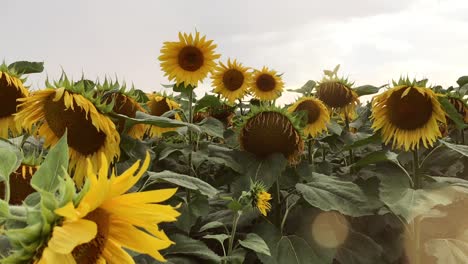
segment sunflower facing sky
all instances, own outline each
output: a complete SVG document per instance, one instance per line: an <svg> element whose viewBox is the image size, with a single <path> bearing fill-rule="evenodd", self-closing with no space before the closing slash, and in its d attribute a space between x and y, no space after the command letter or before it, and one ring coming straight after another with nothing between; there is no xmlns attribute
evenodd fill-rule
<svg viewBox="0 0 468 264"><path fill-rule="evenodd" d="M14 121L14 115L17 111L18 104L17 99L24 98L28 96L28 91L23 85L23 81L17 76L8 71L8 70L4 65L0 65L0 100L1 104L0 109L0 138L8 138L9 132L11 132L14 136L21 132L21 124Z"/></svg>
<svg viewBox="0 0 468 264"><path fill-rule="evenodd" d="M16 117L16 122L22 124L24 128L30 131L34 128L38 129L38 135L45 138L45 147L54 146L66 131L69 148L70 158L70 163L69 170L75 170L74 179L78 186L82 186L87 170L87 159L91 160L93 168L97 168L110 166L111 161L120 155L120 137L113 122L99 111L92 102L82 95L68 90L63 88L50 88L34 92L31 96L20 100L20 110ZM106 159L104 161L101 154L105 154Z"/></svg>
<svg viewBox="0 0 468 264"><path fill-rule="evenodd" d="M313 97L303 97L296 102L288 108L288 112L292 113L296 112L305 111L307 115L307 121L306 125L303 130L305 136L316 137L320 133L327 130L327 124L330 119L329 113L325 105L319 100Z"/></svg>
<svg viewBox="0 0 468 264"><path fill-rule="evenodd" d="M387 144L393 140L392 148L402 148L407 151L419 148L421 141L426 148L433 145L437 138L441 137L438 123L446 123L445 113L441 107L436 95L431 89L419 86L417 82L409 82L409 80L401 80L396 86L373 98L372 105L372 115L373 123L372 127L375 131L380 130L384 143Z"/></svg>
<svg viewBox="0 0 468 264"><path fill-rule="evenodd" d="M251 153L260 158L265 158L275 153L282 153L288 160L291 164L295 164L300 160L304 147L304 143L299 128L295 125L293 117L276 108L267 108L254 110L245 120L241 128L239 136L239 141L242 149Z"/></svg>
<svg viewBox="0 0 468 264"><path fill-rule="evenodd" d="M164 42L159 59L161 63L161 69L165 72L164 76L168 76L169 80L174 81L178 84L184 83L186 86L189 85L195 87L215 69L216 65L215 60L221 56L215 53L216 44L213 44L213 40L206 40L206 36L200 37L200 33L196 31L195 35L184 33L179 32L179 42Z"/></svg>
<svg viewBox="0 0 468 264"><path fill-rule="evenodd" d="M149 114L156 116L161 116L165 113L171 110L180 109L180 105L178 103L166 96L157 94L148 94L149 101L147 103L149 110ZM161 136L163 133L177 130L177 127L168 127L164 128L151 125L148 130L149 137ZM181 120L181 119L178 113L175 113L173 118L177 120Z"/></svg>
<svg viewBox="0 0 468 264"><path fill-rule="evenodd" d="M214 88L214 92L220 94L224 97L231 103L238 99L242 99L247 92L249 85L251 82L251 73L248 72L248 67L241 66L243 65L235 60L231 61L229 58L226 66L221 61L212 76L212 85Z"/></svg>
<svg viewBox="0 0 468 264"><path fill-rule="evenodd" d="M267 67L263 67L262 70L255 70L252 76L251 83L249 86L250 90L254 95L257 98L264 101L273 100L279 97L283 91L284 85L282 78L278 76L277 72L273 70L269 70Z"/></svg>
<svg viewBox="0 0 468 264"><path fill-rule="evenodd" d="M131 256L122 248L149 255L159 261L166 261L159 251L168 247L173 243L157 225L163 222L174 222L180 214L170 205L157 204L164 201L175 195L176 189L164 189L133 193L126 193L142 176L148 167L150 160L148 153L139 171L140 161L134 164L122 174L117 177L113 171L109 179L108 166L100 166L97 174L93 170L92 162L88 159L88 171L89 187L81 200L76 206L71 202L60 208L55 210L55 213L63 217L63 221L53 229L52 235L41 255L36 263L41 264L69 263L74 264L108 263L131 264L135 263ZM102 155L101 159L106 161L106 156Z"/></svg>

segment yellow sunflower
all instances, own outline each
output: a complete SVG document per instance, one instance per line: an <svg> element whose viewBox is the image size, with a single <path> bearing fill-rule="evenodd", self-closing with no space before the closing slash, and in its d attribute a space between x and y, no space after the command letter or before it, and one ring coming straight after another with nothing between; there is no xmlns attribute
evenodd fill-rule
<svg viewBox="0 0 468 264"><path fill-rule="evenodd" d="M9 179L10 189L11 190L9 204L18 205L22 205L23 201L27 196L35 191L30 184L30 181L33 175L37 170L39 166L22 163L18 169L10 175ZM0 181L0 198L4 199L4 183Z"/></svg>
<svg viewBox="0 0 468 264"><path fill-rule="evenodd" d="M394 148L403 148L407 151L419 148L420 142L427 148L433 145L437 138L441 137L441 133L437 122L446 123L445 113L441 107L436 94L429 88L415 86L414 84L402 84L394 87L375 97L372 102L372 116L373 122L372 129L380 131L385 144L391 141Z"/></svg>
<svg viewBox="0 0 468 264"><path fill-rule="evenodd" d="M293 112L306 111L307 113L307 123L303 130L305 136L316 137L320 133L327 130L327 124L330 119L329 113L325 105L319 100L313 97L303 97L296 102L288 108L288 112L293 113Z"/></svg>
<svg viewBox="0 0 468 264"><path fill-rule="evenodd" d="M264 101L270 100L274 100L280 96L282 92L284 87L284 83L281 78L277 73L277 72L273 70L269 70L267 67L263 67L262 70L255 70L252 77L250 87L249 85L250 90L254 95L257 98Z"/></svg>
<svg viewBox="0 0 468 264"><path fill-rule="evenodd" d="M250 195L251 199L252 207L257 208L260 212L262 215L266 216L267 212L271 210L271 205L269 201L272 199L271 194L266 191L264 186L262 182L256 182L251 185L249 197Z"/></svg>
<svg viewBox="0 0 468 264"><path fill-rule="evenodd" d="M168 97L156 94L148 95L149 100L147 104L150 114L156 116L160 116L169 111L176 109L180 109L180 105L176 102ZM163 133L178 130L174 127L169 127L165 128L152 125L148 128L148 133L150 137L161 136ZM177 112L173 118L177 120L181 120L180 116Z"/></svg>
<svg viewBox="0 0 468 264"><path fill-rule="evenodd" d="M174 222L180 214L172 206L159 204L174 195L177 189L166 189L132 193L126 193L141 177L148 167L150 160L148 155L138 172L139 162L135 163L121 175L117 177L113 172L108 180L108 166L100 166L97 175L93 170L92 162L88 159L88 170L89 188L77 206L70 202L63 207L55 210L56 214L60 215L63 219L59 226L54 227L52 234L37 263L42 264L69 263L117 263L122 264L135 263L132 258L123 248L149 255L159 261L166 261L159 251L168 247L173 243L157 225L163 222ZM106 160L105 154L101 159Z"/></svg>
<svg viewBox="0 0 468 264"><path fill-rule="evenodd" d="M0 109L0 138L8 138L9 131L15 136L21 133L21 123L15 122L14 115L17 111L18 104L17 99L24 98L28 96L28 91L23 85L23 81L19 78L6 72L0 70L0 100L1 104Z"/></svg>
<svg viewBox="0 0 468 264"><path fill-rule="evenodd" d="M37 91L30 96L20 100L20 110L16 117L16 121L22 124L24 128L30 130L37 125L39 135L45 138L45 147L54 146L67 130L67 140L69 148L70 158L69 170L75 170L74 175L74 179L78 186L82 186L87 170L87 159L91 160L93 168L108 167L113 159L120 155L120 137L113 122L109 118L98 111L91 101L80 94L68 91L64 88L48 89ZM101 153L105 154L106 159L103 161Z"/></svg>
<svg viewBox="0 0 468 264"><path fill-rule="evenodd" d="M304 143L299 129L296 125L294 119L287 114L276 108L264 108L266 109L255 110L248 116L241 127L239 137L239 141L242 149L251 153L260 158L265 158L275 153L282 153L288 160L290 164L294 164L299 161L304 149Z"/></svg>
<svg viewBox="0 0 468 264"><path fill-rule="evenodd" d="M123 93L118 92L112 94L108 99L109 104L114 99L114 104L113 111L116 113L128 116L129 117L134 118L137 111L146 112L146 110L134 99L130 96ZM142 139L146 131L146 124L134 124L127 132L127 134L132 137L138 139ZM118 118L118 120L116 123L117 132L122 133L125 127L125 118Z"/></svg>
<svg viewBox="0 0 468 264"><path fill-rule="evenodd" d="M200 33L196 32L194 37L190 34L185 33L183 34L179 32L179 42L165 42L161 50L161 55L158 57L161 62L161 67L170 81L175 80L178 85L182 83L195 87L211 72L213 71L216 66L215 60L219 58L220 54L215 54L215 48L218 46L214 44L212 40L206 40L206 36L200 37Z"/></svg>
<svg viewBox="0 0 468 264"><path fill-rule="evenodd" d="M223 95L230 103L234 103L235 100L243 98L246 93L247 93L248 87L251 82L251 73L248 72L248 68L243 66L235 60L232 62L228 58L227 66L220 62L215 72L212 77L212 84L214 88L214 92Z"/></svg>

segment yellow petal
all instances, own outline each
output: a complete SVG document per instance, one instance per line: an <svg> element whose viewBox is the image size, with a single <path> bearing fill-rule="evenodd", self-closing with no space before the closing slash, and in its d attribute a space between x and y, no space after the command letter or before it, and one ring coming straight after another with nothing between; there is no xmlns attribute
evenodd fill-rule
<svg viewBox="0 0 468 264"><path fill-rule="evenodd" d="M115 197L112 201L113 202L130 204L128 203L138 203L142 204L147 203L157 203L162 202L168 199L174 195L177 190L177 188L170 188L172 189L167 189L155 190L143 192L138 192L126 194L119 196Z"/></svg>
<svg viewBox="0 0 468 264"><path fill-rule="evenodd" d="M48 248L45 248L42 254L42 256L38 263L39 264L53 264L57 263L64 264L76 264L76 262L71 254L59 254Z"/></svg>
<svg viewBox="0 0 468 264"><path fill-rule="evenodd" d="M71 253L74 248L79 245L90 241L96 236L97 232L97 225L92 221L80 219L76 221L65 221L62 226L58 226L54 227L52 237L48 243L48 247L54 251L63 254L67 254ZM61 263L59 262L52 262L55 263Z"/></svg>
<svg viewBox="0 0 468 264"><path fill-rule="evenodd" d="M104 249L103 254L103 255L107 261L108 264L133 264L135 263L132 257L124 250L113 241L112 240L108 240Z"/></svg>

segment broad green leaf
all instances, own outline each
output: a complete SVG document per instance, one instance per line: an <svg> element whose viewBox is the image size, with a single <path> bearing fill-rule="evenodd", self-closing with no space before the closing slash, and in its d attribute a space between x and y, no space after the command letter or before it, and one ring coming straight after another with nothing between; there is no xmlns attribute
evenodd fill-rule
<svg viewBox="0 0 468 264"><path fill-rule="evenodd" d="M306 95L310 95L311 94L313 90L316 85L316 82L312 80L308 80L301 88L297 89L288 89L287 91L299 93Z"/></svg>
<svg viewBox="0 0 468 264"><path fill-rule="evenodd" d="M68 153L67 138L67 133L65 132L61 139L57 143L50 151L39 168L33 176L31 182L32 187L38 191L42 191L54 193L58 188L60 183L60 179L65 178L67 174L69 157Z"/></svg>
<svg viewBox="0 0 468 264"><path fill-rule="evenodd" d="M345 215L354 216L362 216L372 214L372 210L367 205L370 201L369 199L358 185L348 181L344 181L332 176L322 175L324 174L313 173L313 180L306 184L300 183L296 184L296 188L302 195L307 202L313 206L319 208L324 211L338 211Z"/></svg>
<svg viewBox="0 0 468 264"><path fill-rule="evenodd" d="M458 129L463 129L467 127L468 127L464 122L463 117L455 108L449 101L447 97L438 97L438 101L439 101L442 107L448 116L455 124Z"/></svg>
<svg viewBox="0 0 468 264"><path fill-rule="evenodd" d="M341 263L352 264L370 264L381 263L383 250L381 246L368 236L350 229L345 243L338 248L336 254L335 259Z"/></svg>
<svg viewBox="0 0 468 264"><path fill-rule="evenodd" d="M171 240L175 242L175 245L173 245L166 251L166 255L176 255L180 254L183 255L187 255L208 261L211 263L220 263L221 258L211 250L201 241L193 239L184 235L179 234L175 234L170 236Z"/></svg>
<svg viewBox="0 0 468 264"><path fill-rule="evenodd" d="M197 112L205 108L214 108L221 107L221 105L222 105L220 100L217 96L211 95L206 95L199 100L198 101L195 106L194 111Z"/></svg>
<svg viewBox="0 0 468 264"><path fill-rule="evenodd" d="M212 239L217 240L222 246L224 242L224 241L230 237L229 235L223 234L215 234L213 235L207 235L203 236L203 238L208 239Z"/></svg>
<svg viewBox="0 0 468 264"><path fill-rule="evenodd" d="M177 220L175 224L177 227L186 233L189 234L192 228L197 222L200 217L204 217L208 214L210 209L208 201L206 197L202 195L195 195L197 196L192 196L192 198L188 205L185 202L180 210L181 214Z"/></svg>
<svg viewBox="0 0 468 264"><path fill-rule="evenodd" d="M339 136L339 134L340 136L343 130L341 126L333 120L330 120L330 122L326 124L328 125L327 126L328 130L335 134Z"/></svg>
<svg viewBox="0 0 468 264"><path fill-rule="evenodd" d="M183 187L193 190L199 191L200 193L209 197L214 197L219 191L214 187L198 178L187 175L181 174L176 173L171 171L166 170L161 172L152 172L148 171L149 177L150 175L150 180L161 180L169 182L177 185Z"/></svg>
<svg viewBox="0 0 468 264"><path fill-rule="evenodd" d="M220 121L216 119L211 117L207 117L199 123L198 122L198 126L201 128L202 132L210 136L212 136L220 138L224 138L224 124Z"/></svg>
<svg viewBox="0 0 468 264"><path fill-rule="evenodd" d="M462 76L458 78L457 83L460 87L465 86L463 85L468 84L468 76Z"/></svg>
<svg viewBox="0 0 468 264"><path fill-rule="evenodd" d="M267 189L269 189L282 173L286 168L287 164L287 160L285 159L284 155L279 153L275 153L264 159L257 159L253 158L247 168L247 175L254 181L262 181Z"/></svg>
<svg viewBox="0 0 468 264"><path fill-rule="evenodd" d="M201 133L201 129L196 125L184 122L178 120L165 117L149 115L149 114L137 111L135 117L136 118L132 118L124 115L118 114L114 114L119 117L126 119L126 127L130 127L136 124L140 123L144 124L153 125L164 128L173 127L187 127L191 130L197 133Z"/></svg>
<svg viewBox="0 0 468 264"><path fill-rule="evenodd" d="M468 146L464 145L462 145L452 144L442 140L439 140L439 142L452 149L467 157L468 157Z"/></svg>
<svg viewBox="0 0 468 264"><path fill-rule="evenodd" d="M380 151L373 152L367 155L352 165L354 167L362 167L366 166L370 164L375 164L381 162L385 162L389 161L395 163L395 164L399 164L399 162L397 158L398 154L395 153L390 151L384 150Z"/></svg>
<svg viewBox="0 0 468 264"><path fill-rule="evenodd" d="M360 86L352 89L359 95L357 96L360 96L374 94L378 92L381 87L377 87L372 85L362 85L364 86Z"/></svg>
<svg viewBox="0 0 468 264"><path fill-rule="evenodd" d="M44 63L42 62L34 62L22 61L18 61L10 64L8 67L10 70L14 70L18 73L22 74L39 73L43 71L44 69Z"/></svg>
<svg viewBox="0 0 468 264"><path fill-rule="evenodd" d="M253 231L261 237L265 242L268 245L271 256L266 255L262 254L257 254L262 263L267 264L279 264L276 260L277 252L277 244L282 236L280 232L274 225L269 222L262 222L254 227Z"/></svg>
<svg viewBox="0 0 468 264"><path fill-rule="evenodd" d="M354 149L360 147L381 142L381 137L379 133L376 133L367 137L353 142L345 146L343 149L344 150Z"/></svg>
<svg viewBox="0 0 468 264"><path fill-rule="evenodd" d="M4 218L8 217L10 215L9 210L9 204L5 201L1 199L0 200L0 220L1 222L2 218Z"/></svg>
<svg viewBox="0 0 468 264"><path fill-rule="evenodd" d="M277 253L276 258L278 264L286 263L291 264L300 264L321 263L322 260L316 255L314 251L307 242L303 239L294 235L289 236L283 236L280 240L277 245Z"/></svg>
<svg viewBox="0 0 468 264"><path fill-rule="evenodd" d="M238 249L233 250L230 255L222 258L223 260L227 261L228 264L243 264L245 259L245 254L246 256L247 252L245 249L241 248L236 248Z"/></svg>
<svg viewBox="0 0 468 264"><path fill-rule="evenodd" d="M199 231L202 232L206 231L207 230L213 229L215 228L224 227L224 224L221 222L217 221L213 221L211 222L210 222L201 227Z"/></svg>
<svg viewBox="0 0 468 264"><path fill-rule="evenodd" d="M466 231L458 238L432 239L428 241L424 244L427 255L434 256L437 260L436 264L455 264L468 263L468 231Z"/></svg>
<svg viewBox="0 0 468 264"><path fill-rule="evenodd" d="M7 181L9 178L10 174L16 170L17 168L18 163L18 159L17 155L14 150L12 146L7 148L0 148L0 181Z"/></svg>
<svg viewBox="0 0 468 264"><path fill-rule="evenodd" d="M244 247L252 250L258 253L260 253L266 255L271 256L271 254L267 244L265 242L261 237L254 233L249 233L244 240L239 240L239 244Z"/></svg>
<svg viewBox="0 0 468 264"><path fill-rule="evenodd" d="M421 215L428 212L436 205L446 205L451 203L455 199L457 195L454 189L447 184L434 183L425 185L423 189L418 189L416 190L411 188L408 178L405 174L397 172L399 173L389 173L386 175L379 177L381 181L380 188L379 187L381 201L387 205L393 213L401 216L409 223L417 216Z"/></svg>

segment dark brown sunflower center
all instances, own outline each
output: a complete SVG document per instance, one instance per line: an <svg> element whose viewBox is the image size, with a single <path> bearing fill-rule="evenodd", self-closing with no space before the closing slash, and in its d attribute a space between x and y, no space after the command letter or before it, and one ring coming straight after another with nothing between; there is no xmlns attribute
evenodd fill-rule
<svg viewBox="0 0 468 264"><path fill-rule="evenodd" d="M126 116L134 118L138 109L134 102L131 99L124 95L119 93L115 93L112 97L108 97L107 102L108 103L110 103L114 97L115 102L114 104L113 111L119 114L126 115ZM124 130L125 126L125 119L123 118L118 118L117 126L117 130L121 133Z"/></svg>
<svg viewBox="0 0 468 264"><path fill-rule="evenodd" d="M403 93L406 89L401 89L393 93L388 99L387 103L388 113L388 117L391 123L397 127L404 130L413 130L424 126L430 119L432 115L432 102L430 98L423 95L413 88L412 87L408 94L402 98L401 97Z"/></svg>
<svg viewBox="0 0 468 264"><path fill-rule="evenodd" d="M297 107L295 111L296 112L302 111L306 111L307 113L307 123L310 124L314 123L319 117L320 115L320 109L318 105L314 102L310 100L306 100L306 101L301 102Z"/></svg>
<svg viewBox="0 0 468 264"><path fill-rule="evenodd" d="M229 69L224 73L223 78L223 83L226 88L231 91L234 91L238 89L242 86L244 81L244 77L243 73L238 70L234 69Z"/></svg>
<svg viewBox="0 0 468 264"><path fill-rule="evenodd" d="M328 106L334 108L339 108L344 107L353 101L353 95L349 87L346 86L341 83L337 82L326 82L321 84L317 90L317 97L322 101Z"/></svg>
<svg viewBox="0 0 468 264"><path fill-rule="evenodd" d="M77 263L84 264L95 264L101 256L105 247L106 243L108 239L109 231L109 214L105 210L98 208L86 216L85 219L95 222L97 226L97 234L95 238L89 242L78 246L72 251L72 254L75 259Z"/></svg>
<svg viewBox="0 0 468 264"><path fill-rule="evenodd" d="M276 85L276 81L275 81L274 77L269 74L261 74L256 80L256 86L262 91L266 92L274 90Z"/></svg>
<svg viewBox="0 0 468 264"><path fill-rule="evenodd" d="M36 191L31 187L30 182L33 174L37 171L37 167L33 166L22 164L16 171L11 174L9 179L11 194L9 203L15 205L20 205L27 196ZM0 184L0 198L4 199L4 184L2 181Z"/></svg>
<svg viewBox="0 0 468 264"><path fill-rule="evenodd" d="M21 90L16 87L12 82L9 84L4 73L2 76L0 79L0 100L1 104L0 109L0 118L6 117L10 116L15 113L18 104L16 100L19 98L23 98L24 96L21 91Z"/></svg>
<svg viewBox="0 0 468 264"><path fill-rule="evenodd" d="M52 94L46 101L44 106L45 118L49 127L59 139L67 129L67 137L68 145L82 155L88 155L96 152L103 146L107 135L102 131L98 131L91 121L91 116L84 111L84 109L77 105L76 100L74 103L74 110L70 108L65 109L64 100L64 96L59 100L54 102L53 98L55 94Z"/></svg>
<svg viewBox="0 0 468 264"><path fill-rule="evenodd" d="M183 48L182 49L178 55L178 63L181 68L187 71L192 71L190 72L196 71L202 67L204 62L204 57L202 52L199 48L192 46L187 46Z"/></svg>
<svg viewBox="0 0 468 264"><path fill-rule="evenodd" d="M151 114L152 115L157 116L161 116L165 113L171 110L171 109L169 105L166 100L168 100L165 98L160 101L152 103L150 108ZM172 116L168 118L174 119L174 116Z"/></svg>
<svg viewBox="0 0 468 264"><path fill-rule="evenodd" d="M264 158L274 153L281 153L289 159L301 153L303 146L302 139L290 121L289 118L280 113L274 112L262 112L248 120L241 132L240 139L243 149L254 154L259 157Z"/></svg>

